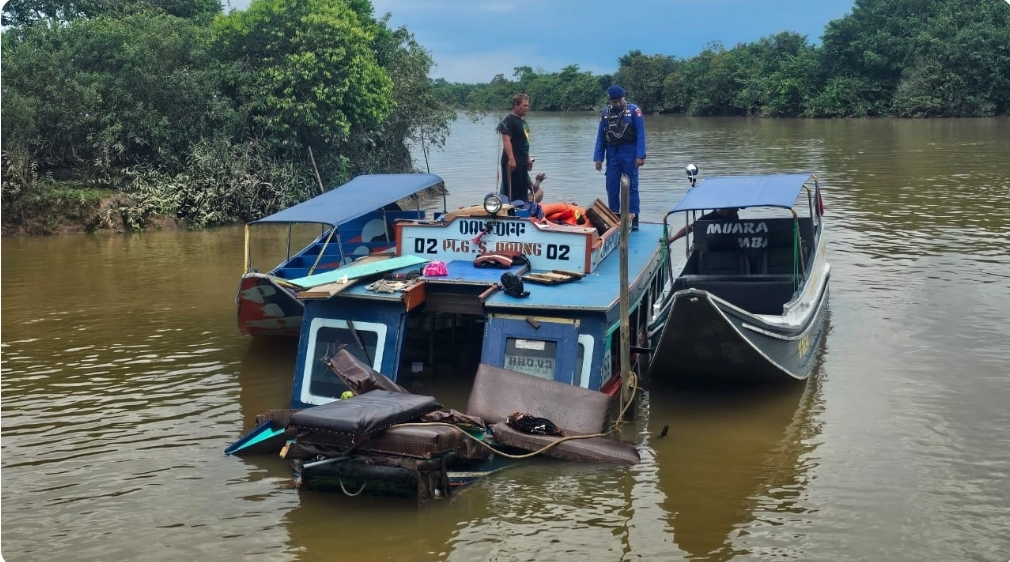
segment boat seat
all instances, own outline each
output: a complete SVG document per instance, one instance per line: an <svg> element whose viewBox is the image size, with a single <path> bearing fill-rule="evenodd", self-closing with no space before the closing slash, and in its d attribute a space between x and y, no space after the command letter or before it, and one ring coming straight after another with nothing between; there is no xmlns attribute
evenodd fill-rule
<svg viewBox="0 0 1010 562"><path fill-rule="evenodd" d="M787 247L772 247L767 249L761 254L762 262L760 265L760 271L769 274L792 274L794 270L794 266L795 258L792 246Z"/></svg>
<svg viewBox="0 0 1010 562"><path fill-rule="evenodd" d="M736 235L730 234L716 234L708 233L707 224L711 221L697 221L694 230L696 234L694 240L694 248L698 255L698 274L728 275L745 274L750 273L750 262L746 253L740 248Z"/></svg>
<svg viewBox="0 0 1010 562"><path fill-rule="evenodd" d="M478 369L467 405L466 414L484 419L489 424L496 442L528 452L537 451L562 437L523 433L507 425L506 419L511 413L520 412L548 419L569 435L588 435L604 432L609 418L611 397L602 393L481 363ZM545 456L581 462L600 462L629 465L639 462L640 456L634 445L598 435L597 437L564 441L544 452Z"/></svg>

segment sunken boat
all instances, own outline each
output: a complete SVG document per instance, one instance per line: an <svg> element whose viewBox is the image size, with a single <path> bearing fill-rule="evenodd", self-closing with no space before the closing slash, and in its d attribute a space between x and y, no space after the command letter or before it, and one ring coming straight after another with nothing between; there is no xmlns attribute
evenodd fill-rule
<svg viewBox="0 0 1010 562"><path fill-rule="evenodd" d="M373 174L359 176L347 183L313 198L247 224L245 231L245 266L236 295L238 327L243 334L251 336L275 336L297 338L301 327L304 305L296 296L299 287L291 280L335 270L363 257L391 248L394 244L393 231L395 222L400 219L421 217L425 213L419 209L420 193L443 185L442 178L432 174ZM285 259L266 272L262 272L252 264L251 229L266 225L287 225ZM293 248L294 229L308 224L320 233L302 248ZM397 203L404 200L413 201L415 210L403 210Z"/></svg>
<svg viewBox="0 0 1010 562"><path fill-rule="evenodd" d="M549 220L533 205L506 201L492 193L479 205L396 222L394 251L367 262L291 280L295 296L304 306L289 410L261 416L257 427L225 451L234 454L282 447L299 489L410 495L422 503L449 496L464 485L533 454L578 461L630 464L639 461L636 447L610 435L623 382L631 386L649 345L648 331L664 288L670 284L663 224L642 222L633 232L597 199L560 223ZM433 392L442 380L467 387L466 406L459 411L444 408ZM621 252L615 250L626 241L627 316L621 315ZM628 322L631 346L627 351L632 372L622 372L621 323ZM380 271L371 268L377 264L395 264Z"/></svg>

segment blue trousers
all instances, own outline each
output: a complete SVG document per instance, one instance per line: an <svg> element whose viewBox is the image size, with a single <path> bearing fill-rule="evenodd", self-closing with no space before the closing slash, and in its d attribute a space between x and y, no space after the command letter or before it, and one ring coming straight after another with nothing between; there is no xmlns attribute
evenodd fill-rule
<svg viewBox="0 0 1010 562"><path fill-rule="evenodd" d="M636 155L636 144L608 145L606 149L606 187L608 198L608 206L614 213L620 213L620 178L622 174L628 175L630 179L629 213L636 215L640 215L640 204L638 186L638 169L635 165Z"/></svg>

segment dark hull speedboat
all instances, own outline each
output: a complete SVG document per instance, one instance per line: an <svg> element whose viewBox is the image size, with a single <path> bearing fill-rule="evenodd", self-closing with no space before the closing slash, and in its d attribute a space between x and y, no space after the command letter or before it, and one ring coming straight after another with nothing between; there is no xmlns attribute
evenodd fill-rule
<svg viewBox="0 0 1010 562"><path fill-rule="evenodd" d="M245 269L236 294L238 328L243 334L251 336L277 336L298 338L305 306L297 294L302 288L295 281L308 276L333 271L354 261L392 247L395 221L402 219L416 219L424 214L420 210L406 211L396 205L397 201L416 196L420 192L442 184L441 177L430 174L378 174L358 176L346 184L274 214L250 223L246 226ZM265 224L287 224L287 257L266 274L252 267L250 248L250 227ZM301 224L319 225L321 233L310 244L291 255L292 226Z"/></svg>
<svg viewBox="0 0 1010 562"><path fill-rule="evenodd" d="M660 336L652 356L649 371L651 379L696 383L763 382L807 379L823 334L830 268L826 258L820 189L816 177L801 174L757 176L731 176L706 179L694 186L670 213L720 209L748 209L746 217L688 222L687 253L671 274L672 281L659 306L660 312L650 330ZM801 218L793 208L798 199L806 201L810 215ZM790 209L792 217L775 217L769 209Z"/></svg>

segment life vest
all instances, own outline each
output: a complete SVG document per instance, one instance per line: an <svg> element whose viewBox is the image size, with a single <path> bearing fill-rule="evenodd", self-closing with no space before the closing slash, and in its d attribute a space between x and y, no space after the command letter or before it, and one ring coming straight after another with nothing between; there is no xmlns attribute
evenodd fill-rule
<svg viewBox="0 0 1010 562"><path fill-rule="evenodd" d="M584 209L573 204L561 202L563 203L550 203L541 205L544 215L544 219L554 222L578 226L587 224L587 220Z"/></svg>
<svg viewBox="0 0 1010 562"><path fill-rule="evenodd" d="M637 131L632 125L632 119L631 104L626 104L622 111L615 112L612 107L605 107L603 117L605 122L604 127L605 137L608 144L631 144L637 142Z"/></svg>

